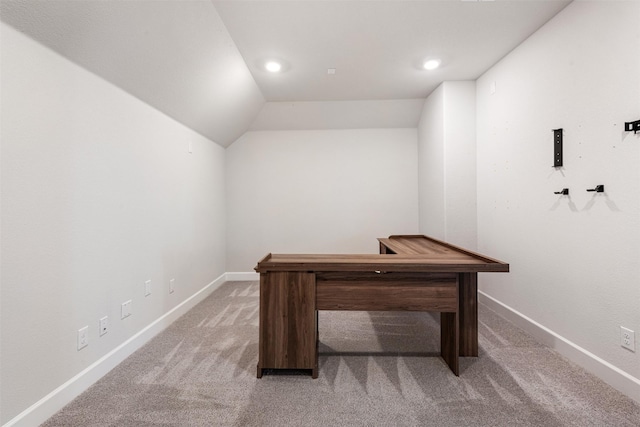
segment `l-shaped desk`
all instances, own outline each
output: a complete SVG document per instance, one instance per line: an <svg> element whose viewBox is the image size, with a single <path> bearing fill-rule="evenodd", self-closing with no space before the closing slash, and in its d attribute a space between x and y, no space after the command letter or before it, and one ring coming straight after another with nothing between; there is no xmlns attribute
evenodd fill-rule
<svg viewBox="0 0 640 427"><path fill-rule="evenodd" d="M395 311L432 311L441 313L441 356L455 375L459 374L458 356L478 356L477 272L509 272L508 264L423 235L402 235L379 239L380 254L364 255L291 255L269 254L259 262L255 269L260 275L260 306L258 378L268 369L311 369L312 378L318 377L318 310Z"/></svg>

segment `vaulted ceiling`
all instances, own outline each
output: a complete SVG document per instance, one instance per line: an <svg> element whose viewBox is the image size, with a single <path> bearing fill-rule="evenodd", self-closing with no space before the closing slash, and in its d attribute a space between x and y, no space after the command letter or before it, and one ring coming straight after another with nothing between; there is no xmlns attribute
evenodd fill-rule
<svg viewBox="0 0 640 427"><path fill-rule="evenodd" d="M363 100L424 98L444 80L474 80L561 10L569 2L545 1L377 1L227 1L213 1L226 27L267 100L274 101ZM263 63L271 57L285 63L284 71L275 75L264 70ZM431 56L443 61L437 70L429 72L423 69L423 61ZM335 74L326 74L329 68L336 69Z"/></svg>
<svg viewBox="0 0 640 427"><path fill-rule="evenodd" d="M278 102L315 104L313 111L324 111L314 103L321 101L343 101L350 105L386 105L398 106L398 100L406 100L399 112L413 108L444 80L474 80L567 5L569 1L510 0L482 1L456 0L436 1L432 0L340 1L331 0L247 1L178 0L162 1L2 0L0 14L3 21L187 126L224 146L229 145L256 122L265 122L265 115L257 116L267 103L269 113L287 111L272 105ZM441 58L441 67L433 71L422 70L422 61L428 57ZM263 68L267 59L278 59L284 66L280 73L269 73ZM335 69L335 74L327 74L329 68Z"/></svg>

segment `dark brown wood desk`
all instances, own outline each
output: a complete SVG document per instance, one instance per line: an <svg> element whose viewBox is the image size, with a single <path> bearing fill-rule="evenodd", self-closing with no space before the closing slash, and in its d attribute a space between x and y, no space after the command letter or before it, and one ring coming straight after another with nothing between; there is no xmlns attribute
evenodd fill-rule
<svg viewBox="0 0 640 427"><path fill-rule="evenodd" d="M310 369L314 379L318 374L318 310L401 311L433 311L441 313L441 356L455 374L459 374L458 356L478 356L477 272L509 272L508 264L426 236L418 235L379 238L380 254L370 255L286 255L268 254L254 269L260 273L260 309L258 379L265 369Z"/></svg>

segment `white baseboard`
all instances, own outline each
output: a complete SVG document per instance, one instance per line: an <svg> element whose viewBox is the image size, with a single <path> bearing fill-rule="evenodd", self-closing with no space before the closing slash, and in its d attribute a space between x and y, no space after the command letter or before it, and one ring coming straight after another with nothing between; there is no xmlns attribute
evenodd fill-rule
<svg viewBox="0 0 640 427"><path fill-rule="evenodd" d="M101 358L6 423L2 427L27 427L39 425L48 419L105 375L121 362L180 317L208 296L219 286L228 280L226 273L222 275L173 308Z"/></svg>
<svg viewBox="0 0 640 427"><path fill-rule="evenodd" d="M636 378L590 352L561 336L530 318L486 294L479 290L478 301L482 303L526 332L530 334L543 344L555 350L560 354L583 368L632 399L640 403L640 379Z"/></svg>
<svg viewBox="0 0 640 427"><path fill-rule="evenodd" d="M222 275L169 311L104 356L3 425L3 427L16 427L40 425L105 375L112 369L172 323L209 295L220 285L226 281L252 281L259 280L259 274L255 272L230 272ZM640 403L640 380L623 371L506 305L479 290L479 301L536 338L544 344L550 347L631 398Z"/></svg>
<svg viewBox="0 0 640 427"><path fill-rule="evenodd" d="M256 272L226 272L226 281L256 281L260 280L260 275Z"/></svg>

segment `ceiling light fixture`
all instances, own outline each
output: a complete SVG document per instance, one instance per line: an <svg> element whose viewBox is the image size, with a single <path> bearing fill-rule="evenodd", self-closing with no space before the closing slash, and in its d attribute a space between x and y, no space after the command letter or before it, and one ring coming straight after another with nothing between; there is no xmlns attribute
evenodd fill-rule
<svg viewBox="0 0 640 427"><path fill-rule="evenodd" d="M268 71L273 72L278 72L281 70L282 66L281 64L275 61L270 61L265 64L265 67Z"/></svg>
<svg viewBox="0 0 640 427"><path fill-rule="evenodd" d="M441 61L438 59L431 59L426 61L425 61L423 65L424 69L429 70L434 70L440 66Z"/></svg>

